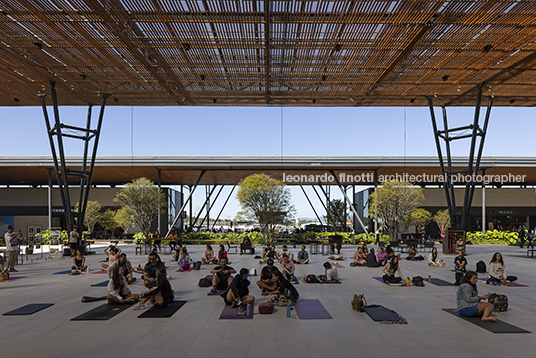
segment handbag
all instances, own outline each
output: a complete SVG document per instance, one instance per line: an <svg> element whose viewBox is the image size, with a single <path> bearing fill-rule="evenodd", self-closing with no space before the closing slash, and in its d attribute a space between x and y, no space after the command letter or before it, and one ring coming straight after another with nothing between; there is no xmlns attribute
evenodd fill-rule
<svg viewBox="0 0 536 358"><path fill-rule="evenodd" d="M367 305L366 299L365 298L364 293L360 295L354 294L354 298L351 303L353 309L359 312L364 312L364 310Z"/></svg>
<svg viewBox="0 0 536 358"><path fill-rule="evenodd" d="M265 302L260 304L258 309L260 314L269 314L273 313L274 306L272 302Z"/></svg>

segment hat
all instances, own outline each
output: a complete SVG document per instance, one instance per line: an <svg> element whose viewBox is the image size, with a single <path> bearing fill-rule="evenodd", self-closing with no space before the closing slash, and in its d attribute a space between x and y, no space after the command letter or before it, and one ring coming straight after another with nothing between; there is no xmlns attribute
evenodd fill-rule
<svg viewBox="0 0 536 358"><path fill-rule="evenodd" d="M271 259L270 259L268 260L267 261L267 265L273 265L274 263L275 262Z"/></svg>
<svg viewBox="0 0 536 358"><path fill-rule="evenodd" d="M14 229L14 228L11 224L10 226L9 224L8 229Z"/></svg>

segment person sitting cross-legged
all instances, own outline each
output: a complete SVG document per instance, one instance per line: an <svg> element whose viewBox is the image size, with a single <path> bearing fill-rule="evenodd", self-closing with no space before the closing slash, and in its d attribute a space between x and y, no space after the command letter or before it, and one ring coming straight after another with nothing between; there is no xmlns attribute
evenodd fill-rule
<svg viewBox="0 0 536 358"><path fill-rule="evenodd" d="M272 275L275 271L280 271L274 266L274 262L271 258L267 262L267 266L264 267L261 272L260 279L257 284L262 291L262 295L268 295L275 291L277 287L276 287L275 283L271 281Z"/></svg>
<svg viewBox="0 0 536 358"><path fill-rule="evenodd" d="M156 287L150 289L146 293L142 294L142 301L134 309L144 309L149 307L153 305L161 307L165 307L169 305L173 302L174 298L174 293L169 282L167 278L167 273L165 268L161 268L156 271L156 280L157 284Z"/></svg>
<svg viewBox="0 0 536 358"><path fill-rule="evenodd" d="M371 248L369 253L366 256L366 263L367 267L379 267L380 265L380 263L378 263L375 253L374 248Z"/></svg>
<svg viewBox="0 0 536 358"><path fill-rule="evenodd" d="M364 255L361 247L359 247L353 256L353 261L355 264L356 265L365 265L367 264L365 255Z"/></svg>
<svg viewBox="0 0 536 358"><path fill-rule="evenodd" d="M114 266L119 266L123 267L124 273L124 275L127 279L127 281L129 285L135 282L137 278L133 277L133 273L132 266L125 253L121 253L118 260L116 260L109 266L109 270L108 275L111 279L111 270L114 271L112 270L116 267Z"/></svg>
<svg viewBox="0 0 536 358"><path fill-rule="evenodd" d="M83 271L87 270L87 266L85 265L86 259L83 255L80 250L76 250L76 254L73 258L73 264L71 268L73 273L79 273Z"/></svg>
<svg viewBox="0 0 536 358"><path fill-rule="evenodd" d="M301 250L298 252L297 257L297 264L308 264L309 262L309 255L307 251L306 250L306 246L304 245L302 245Z"/></svg>
<svg viewBox="0 0 536 358"><path fill-rule="evenodd" d="M211 270L210 272L213 276L213 286L211 290L212 293L217 293L218 289L220 291L227 290L229 284L230 284L234 278L230 275L236 273L236 270L230 266L226 266L228 261L227 258L220 258L220 265Z"/></svg>
<svg viewBox="0 0 536 358"><path fill-rule="evenodd" d="M282 257L283 261L281 262L282 272L283 276L288 280L292 281L293 275L294 277L295 267L294 262L290 260L289 256L286 255L288 254L283 254Z"/></svg>
<svg viewBox="0 0 536 358"><path fill-rule="evenodd" d="M385 265L382 270L384 273L383 277L383 281L387 283L397 283L401 282L403 277L401 269L399 265L398 258L398 256L393 256L390 261L390 262ZM395 277L396 272L398 272L400 276L401 277Z"/></svg>
<svg viewBox="0 0 536 358"><path fill-rule="evenodd" d="M466 266L467 268L467 260L464 256L463 250L459 250L457 253L457 257L454 260L455 270L458 271L465 272L467 271Z"/></svg>
<svg viewBox="0 0 536 358"><path fill-rule="evenodd" d="M325 274L319 276L322 280L327 281L337 281L338 279L338 272L336 268L333 268L329 262L326 262L322 265L325 269Z"/></svg>
<svg viewBox="0 0 536 358"><path fill-rule="evenodd" d="M442 260L440 261L437 248L435 246L432 250L432 251L429 256L429 259L428 266L433 267L443 267L445 264Z"/></svg>
<svg viewBox="0 0 536 358"><path fill-rule="evenodd" d="M230 284L226 292L221 295L223 298L226 305L231 305L232 308L239 307L243 310L247 308L247 304L253 304L255 300L254 296L249 295L249 289L250 281L247 279L250 271L246 268L241 268L239 274L237 274L234 278Z"/></svg>
<svg viewBox="0 0 536 358"><path fill-rule="evenodd" d="M144 270L144 283L145 287L150 288L157 286L156 273L157 269L165 269L165 266L163 262L159 260L158 255L153 252L149 255L148 260L149 262L145 265Z"/></svg>
<svg viewBox="0 0 536 358"><path fill-rule="evenodd" d="M338 243L335 243L334 242L332 255L329 256L330 259L335 260L339 260L343 259L344 255L342 254L341 253L341 249Z"/></svg>
<svg viewBox="0 0 536 358"><path fill-rule="evenodd" d="M127 279L123 276L124 272L123 267L119 266L115 266L112 272L112 277L108 284L107 289L108 293L107 297L108 303L113 304L117 303L136 302L139 298L139 294L132 294L132 293L128 286Z"/></svg>

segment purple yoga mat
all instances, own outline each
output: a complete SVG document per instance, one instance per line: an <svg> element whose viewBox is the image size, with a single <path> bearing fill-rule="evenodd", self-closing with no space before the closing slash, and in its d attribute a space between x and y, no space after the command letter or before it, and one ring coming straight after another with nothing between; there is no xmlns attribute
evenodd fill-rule
<svg viewBox="0 0 536 358"><path fill-rule="evenodd" d="M10 276L9 279L12 280L24 278L26 278L29 276Z"/></svg>
<svg viewBox="0 0 536 358"><path fill-rule="evenodd" d="M324 307L321 302L317 299L299 299L294 306L296 313L300 319L332 319L332 317Z"/></svg>
<svg viewBox="0 0 536 358"><path fill-rule="evenodd" d="M374 279L384 284L391 286L400 286L402 285L402 281L398 283L388 283L384 282L382 277L371 277Z"/></svg>
<svg viewBox="0 0 536 358"><path fill-rule="evenodd" d="M230 305L225 305L219 319L252 319L253 317L253 313L250 317L246 316L246 310L239 310L241 309L237 307L232 309Z"/></svg>

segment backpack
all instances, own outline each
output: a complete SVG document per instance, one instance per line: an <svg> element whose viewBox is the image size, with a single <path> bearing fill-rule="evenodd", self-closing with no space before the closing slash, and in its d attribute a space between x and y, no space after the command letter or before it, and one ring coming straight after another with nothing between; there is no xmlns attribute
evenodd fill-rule
<svg viewBox="0 0 536 358"><path fill-rule="evenodd" d="M320 283L320 281L316 275L312 274L307 274L305 282L308 283Z"/></svg>
<svg viewBox="0 0 536 358"><path fill-rule="evenodd" d="M366 298L365 300L364 294L358 295L354 294L354 297L351 303L353 309L359 312L364 312L364 310L367 305Z"/></svg>
<svg viewBox="0 0 536 358"><path fill-rule="evenodd" d="M486 273L486 264L481 260L477 262L476 267L476 272L479 273Z"/></svg>
<svg viewBox="0 0 536 358"><path fill-rule="evenodd" d="M506 295L498 294L494 293L490 293L489 295L488 293L488 302L494 305L494 310L497 312L506 312L508 307L508 299Z"/></svg>
<svg viewBox="0 0 536 358"><path fill-rule="evenodd" d="M272 302L265 302L260 304L258 309L260 314L269 314L273 313L274 306Z"/></svg>
<svg viewBox="0 0 536 358"><path fill-rule="evenodd" d="M413 276L412 282L414 286L423 287L425 286L423 277L419 276L415 276L414 278Z"/></svg>
<svg viewBox="0 0 536 358"><path fill-rule="evenodd" d="M208 287L212 286L212 280L209 279L205 277L204 277L200 279L198 285L200 287Z"/></svg>

